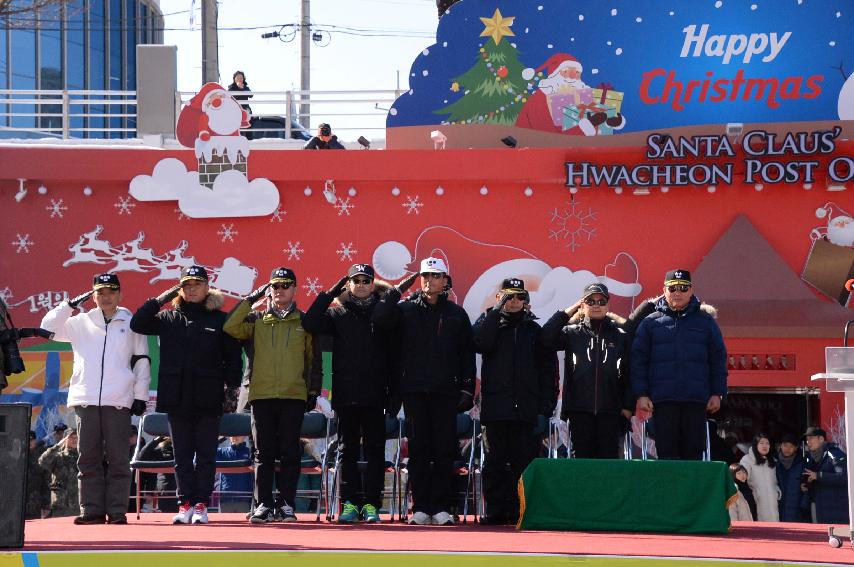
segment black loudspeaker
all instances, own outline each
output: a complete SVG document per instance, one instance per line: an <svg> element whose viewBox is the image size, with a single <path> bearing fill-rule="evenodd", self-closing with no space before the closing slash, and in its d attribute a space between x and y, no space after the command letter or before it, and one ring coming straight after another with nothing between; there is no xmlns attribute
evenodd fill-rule
<svg viewBox="0 0 854 567"><path fill-rule="evenodd" d="M19 548L24 546L24 524L28 465L29 433L32 407L28 404L0 404L0 482L2 486L0 493L0 548Z"/></svg>

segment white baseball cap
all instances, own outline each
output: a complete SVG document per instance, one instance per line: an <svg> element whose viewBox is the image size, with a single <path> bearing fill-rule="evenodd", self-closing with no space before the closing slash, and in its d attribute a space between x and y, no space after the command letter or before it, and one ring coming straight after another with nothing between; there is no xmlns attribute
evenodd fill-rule
<svg viewBox="0 0 854 567"><path fill-rule="evenodd" d="M448 274L448 269L445 263L441 258L429 257L421 261L419 273L441 273Z"/></svg>

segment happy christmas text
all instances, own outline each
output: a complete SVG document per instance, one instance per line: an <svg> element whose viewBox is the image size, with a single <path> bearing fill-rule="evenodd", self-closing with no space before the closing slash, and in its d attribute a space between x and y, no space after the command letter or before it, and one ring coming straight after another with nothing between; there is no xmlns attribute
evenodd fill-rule
<svg viewBox="0 0 854 567"><path fill-rule="evenodd" d="M778 134L757 130L746 133L737 146L727 135L707 135L674 138L667 134L654 133L647 137L647 160L663 160L631 165L600 165L589 162L566 162L566 187L608 186L613 187L688 186L731 185L736 174L736 164L741 163L738 173L743 173L743 182L750 184L776 184L813 183L822 163L817 157L832 154L836 149L836 139L841 133L841 128L835 126L832 130ZM827 160L825 172L828 179L835 183L844 183L854 179L854 157L840 156ZM692 158L701 159L721 159L723 161L678 163ZM737 157L736 148L740 148L745 157L739 162L724 160Z"/></svg>

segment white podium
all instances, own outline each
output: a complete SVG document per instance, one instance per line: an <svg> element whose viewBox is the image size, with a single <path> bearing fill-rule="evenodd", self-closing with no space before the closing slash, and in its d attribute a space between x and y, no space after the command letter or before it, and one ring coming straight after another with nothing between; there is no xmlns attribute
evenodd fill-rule
<svg viewBox="0 0 854 567"><path fill-rule="evenodd" d="M849 529L845 530L835 529L831 526L828 531L829 544L834 547L841 547L842 543L841 537L846 537L850 539L854 530L854 459L851 454L851 449L854 445L854 347L826 347L826 372L812 375L811 380L825 380L827 392L844 392L845 398L845 433L848 445L847 472L848 487ZM854 538L851 543L854 550ZM847 325L846 328L846 340L847 345Z"/></svg>

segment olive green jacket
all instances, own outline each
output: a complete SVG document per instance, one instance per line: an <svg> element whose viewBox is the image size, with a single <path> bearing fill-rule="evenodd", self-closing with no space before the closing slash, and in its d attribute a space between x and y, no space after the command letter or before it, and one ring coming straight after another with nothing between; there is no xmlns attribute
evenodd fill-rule
<svg viewBox="0 0 854 567"><path fill-rule="evenodd" d="M319 352L315 353L313 347L313 336L302 327L303 313L295 308L282 319L272 309L265 312L252 312L250 302L243 300L233 309L223 327L224 332L239 340L248 341L246 347L251 370L248 401L263 399L297 399L306 400L309 395L318 396L322 381L322 366Z"/></svg>

